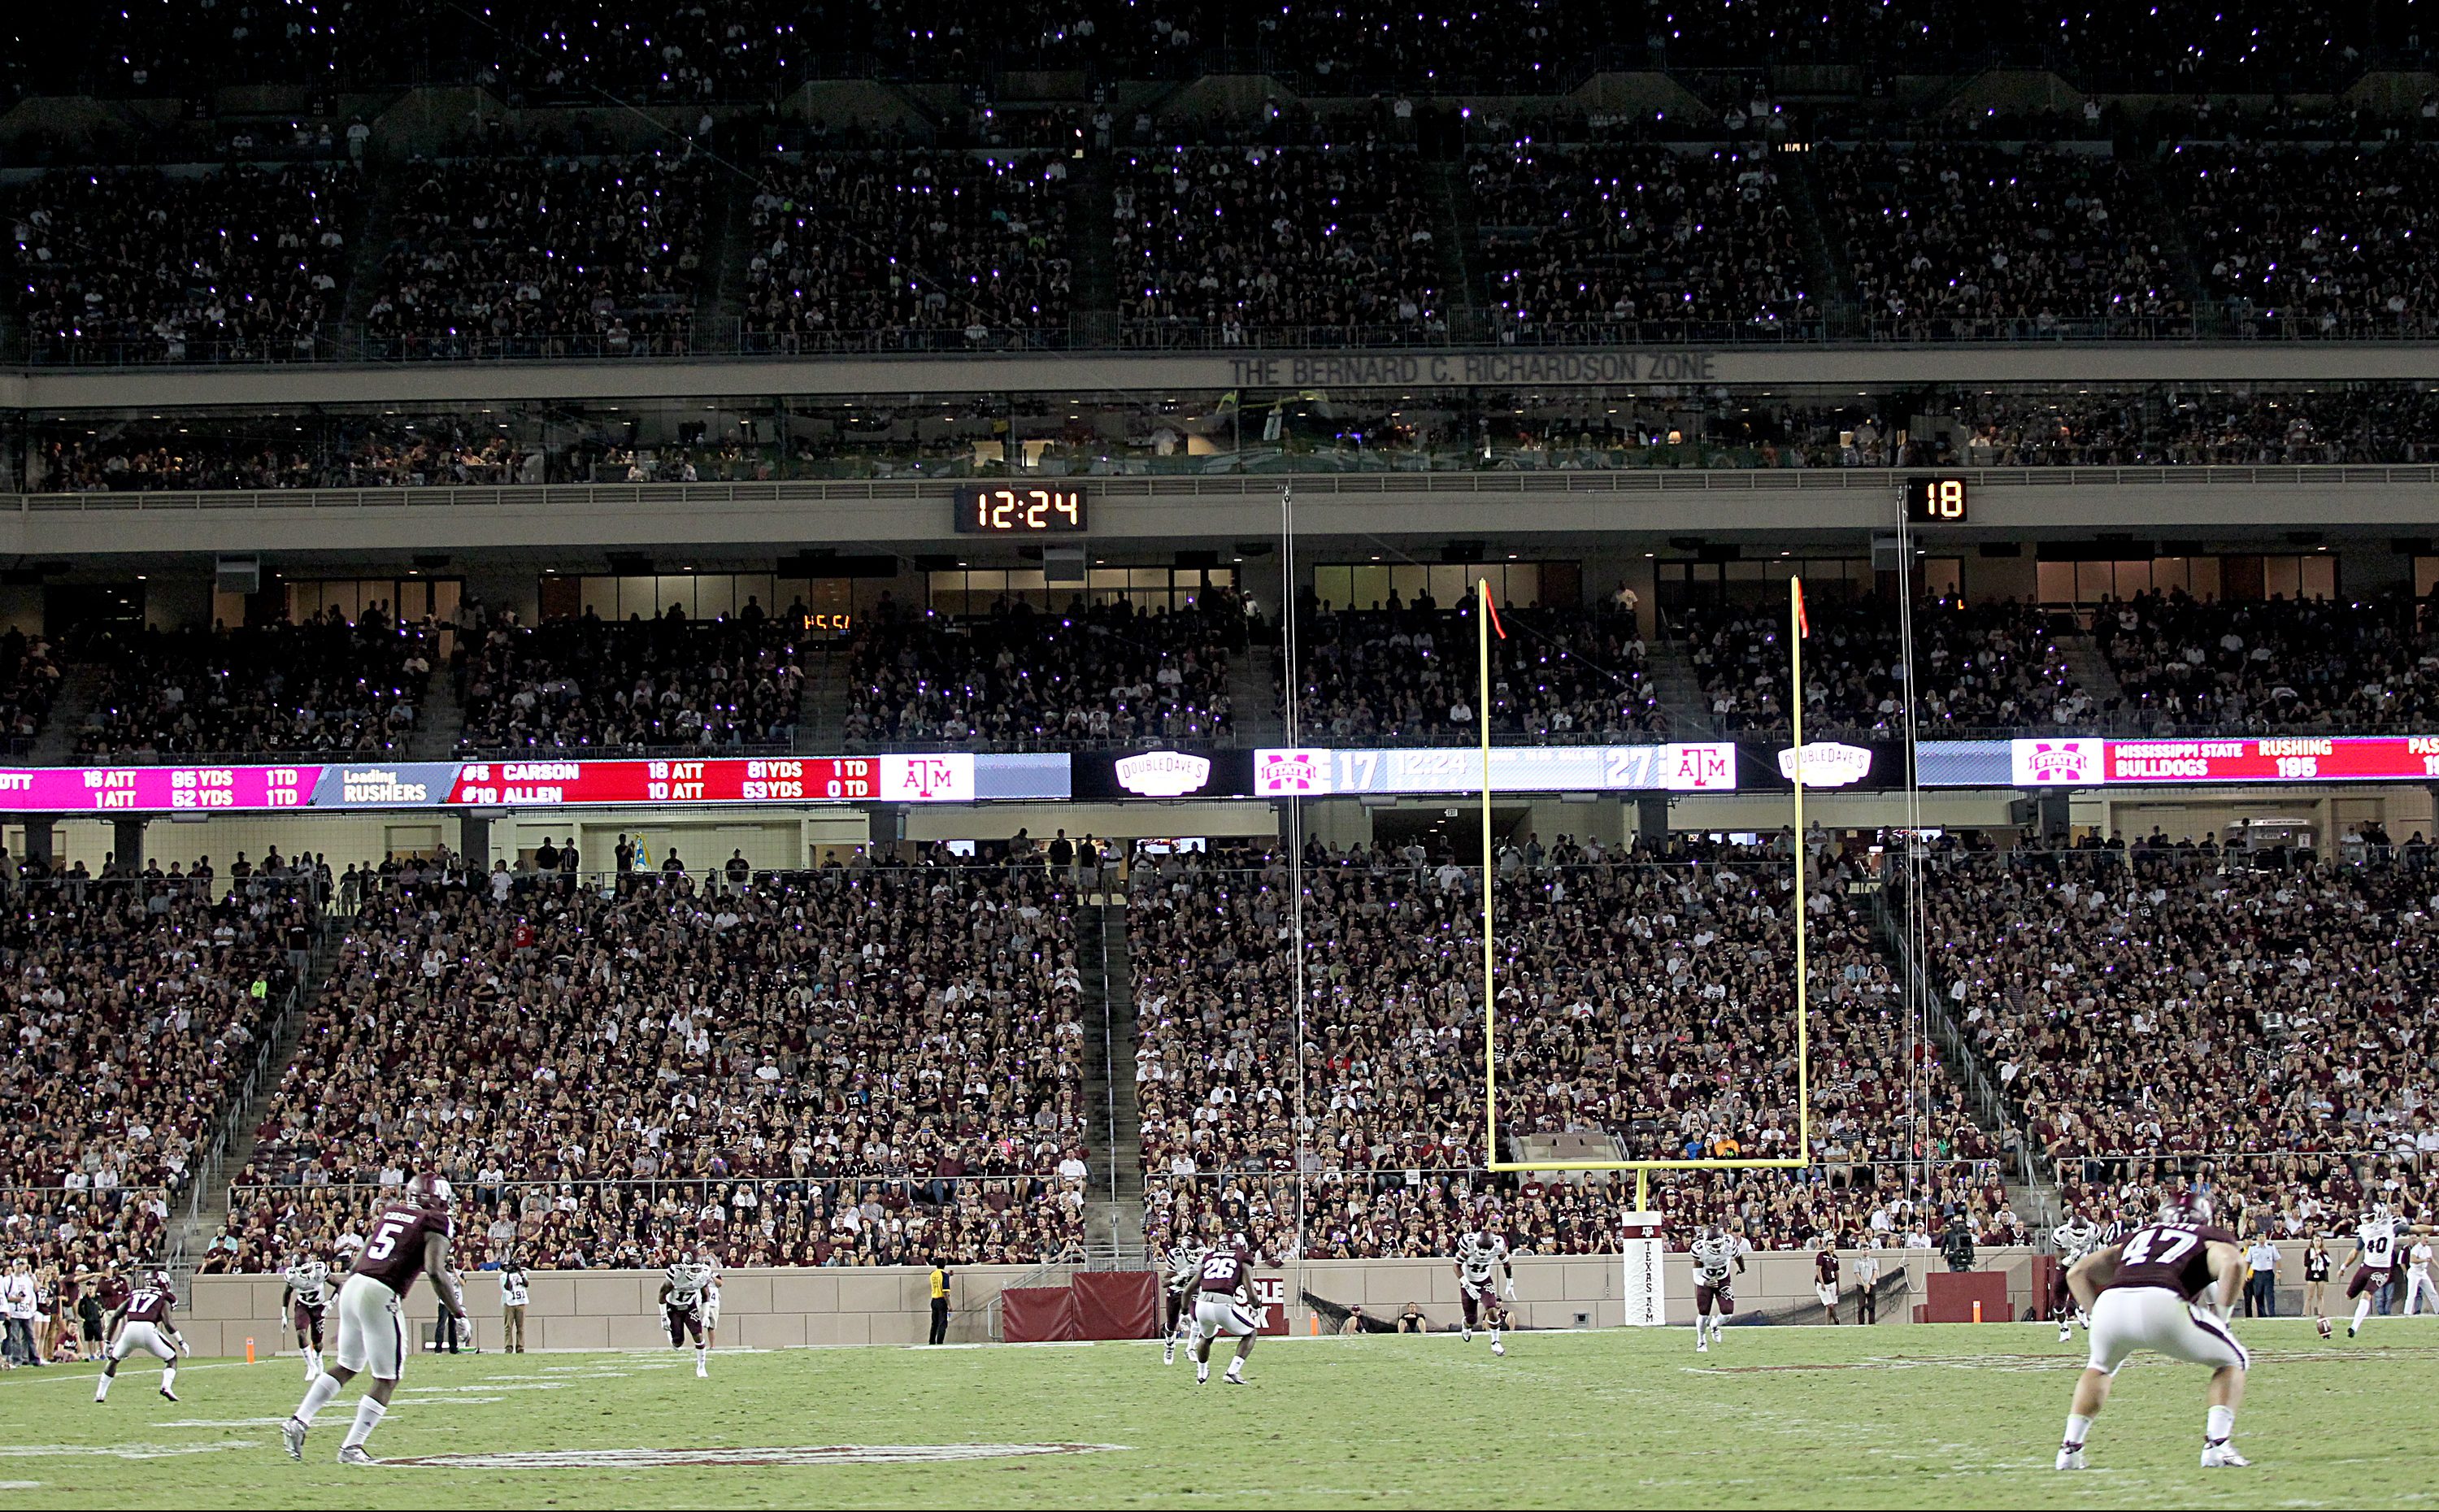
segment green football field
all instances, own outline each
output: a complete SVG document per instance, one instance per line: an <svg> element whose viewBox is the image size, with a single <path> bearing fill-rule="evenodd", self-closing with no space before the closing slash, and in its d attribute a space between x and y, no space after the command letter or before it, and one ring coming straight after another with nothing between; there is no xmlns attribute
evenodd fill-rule
<svg viewBox="0 0 2439 1512"><path fill-rule="evenodd" d="M2097 1504L2409 1505L2439 1500L2430 1414L2439 1379L2439 1322L2376 1320L2361 1342L2323 1343L2301 1320L2243 1326L2257 1358L2236 1438L2254 1469L2200 1471L2201 1370L2154 1361L2129 1365L2090 1444L2092 1467L2071 1491L2050 1466L2080 1352L2041 1326L1745 1327L1698 1357L1688 1330L1512 1336L1504 1360L1452 1337L1267 1340L1254 1355L1249 1387L1195 1386L1189 1363L1162 1368L1156 1344L845 1350L715 1355L708 1381L677 1354L419 1357L372 1449L386 1461L469 1457L476 1463L343 1468L332 1462L355 1398L347 1393L319 1417L301 1467L280 1452L276 1424L303 1389L298 1361L198 1362L181 1371L176 1405L155 1395L156 1366L130 1361L106 1406L92 1402L90 1366L0 1376L0 1485L7 1506L238 1506L1211 1505L1273 1508L1344 1504L1663 1506L2057 1505L2070 1494ZM489 1457L545 1454L571 1463L502 1466Z"/></svg>

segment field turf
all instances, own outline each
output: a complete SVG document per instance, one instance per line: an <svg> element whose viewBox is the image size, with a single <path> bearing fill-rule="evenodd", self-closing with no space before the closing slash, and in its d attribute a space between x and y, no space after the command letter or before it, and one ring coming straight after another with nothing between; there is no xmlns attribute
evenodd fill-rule
<svg viewBox="0 0 2439 1512"><path fill-rule="evenodd" d="M2203 1372L2153 1361L2129 1365L2090 1444L2091 1468L2071 1487L2050 1467L2080 1352L2039 1325L1736 1328L1705 1357L1684 1330L1512 1336L1504 1361L1452 1337L1265 1340L1245 1388L1195 1386L1189 1362L1164 1369L1152 1344L716 1353L708 1381L679 1353L418 1357L372 1448L383 1459L576 1450L728 1450L860 1446L1095 1445L1099 1450L906 1463L581 1465L554 1468L400 1465L347 1469L332 1461L356 1399L348 1391L320 1415L301 1467L283 1456L276 1426L303 1390L300 1363L195 1361L180 1373L181 1403L162 1401L150 1358L129 1362L106 1405L92 1403L90 1365L0 1376L0 1505L46 1506L444 1507L935 1506L1694 1506L2413 1505L2439 1501L2439 1457L2427 1420L2439 1377L2439 1322L2376 1320L2360 1342L2322 1343L2302 1320L2238 1325L2256 1361L2236 1439L2254 1469L2199 1470Z"/></svg>

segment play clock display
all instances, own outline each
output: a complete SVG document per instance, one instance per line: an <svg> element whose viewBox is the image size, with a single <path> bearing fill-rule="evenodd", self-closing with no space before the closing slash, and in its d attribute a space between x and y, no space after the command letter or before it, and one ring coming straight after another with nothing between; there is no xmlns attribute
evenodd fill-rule
<svg viewBox="0 0 2439 1512"><path fill-rule="evenodd" d="M955 493L953 526L957 533L1006 536L1034 536L1084 533L1087 529L1086 492L1077 484L1036 486L961 486Z"/></svg>
<svg viewBox="0 0 2439 1512"><path fill-rule="evenodd" d="M1967 524L1969 515L1967 481L1960 477L1935 477L1914 476L1905 480L1905 513L1910 524L1920 525Z"/></svg>

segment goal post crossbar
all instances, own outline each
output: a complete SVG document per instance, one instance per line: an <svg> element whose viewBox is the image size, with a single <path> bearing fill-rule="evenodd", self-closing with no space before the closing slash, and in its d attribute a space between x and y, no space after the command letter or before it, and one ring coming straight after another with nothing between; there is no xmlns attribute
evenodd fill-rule
<svg viewBox="0 0 2439 1512"><path fill-rule="evenodd" d="M1807 627L1800 578L1790 578L1790 712L1793 753L1790 763L1793 808L1796 1069L1798 1112L1797 1153L1794 1157L1611 1161L1507 1161L1500 1158L1497 1105L1495 964L1493 894L1494 874L1490 724L1490 587L1486 577L1476 583L1482 781L1482 928L1485 1025L1486 1165L1490 1172L1633 1171L1637 1177L1637 1207L1645 1206L1650 1170L1797 1169L1810 1165L1808 1083L1808 997L1806 831L1801 644Z"/></svg>

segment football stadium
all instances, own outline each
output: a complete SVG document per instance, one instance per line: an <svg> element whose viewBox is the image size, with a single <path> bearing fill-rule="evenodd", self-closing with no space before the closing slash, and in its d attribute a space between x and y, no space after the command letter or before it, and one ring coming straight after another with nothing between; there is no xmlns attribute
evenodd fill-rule
<svg viewBox="0 0 2439 1512"><path fill-rule="evenodd" d="M2439 1469L2421 1418L2439 1375L2439 46L2409 0L1990 9L1946 0L70 0L0 15L0 1485L10 1506L1570 1506L2412 1504Z"/></svg>

